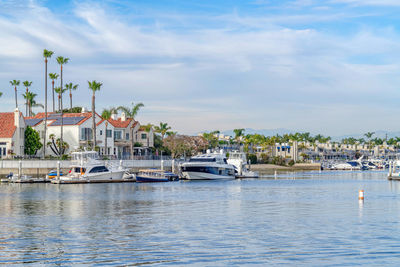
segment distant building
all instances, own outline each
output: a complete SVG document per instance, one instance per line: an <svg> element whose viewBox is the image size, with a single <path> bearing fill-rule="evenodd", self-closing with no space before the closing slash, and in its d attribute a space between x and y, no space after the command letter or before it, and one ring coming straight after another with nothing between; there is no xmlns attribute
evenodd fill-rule
<svg viewBox="0 0 400 267"><path fill-rule="evenodd" d="M6 113L0 113L0 152L1 158L9 158L13 156L24 156L24 139L26 124L25 126L24 118L21 112L16 108L15 111Z"/></svg>

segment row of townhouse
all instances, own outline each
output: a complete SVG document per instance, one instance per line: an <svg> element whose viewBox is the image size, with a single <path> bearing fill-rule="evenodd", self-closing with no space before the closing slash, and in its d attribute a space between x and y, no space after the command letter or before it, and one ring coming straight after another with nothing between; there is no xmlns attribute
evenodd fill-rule
<svg viewBox="0 0 400 267"><path fill-rule="evenodd" d="M148 132L138 121L131 118L127 118L123 112L119 118L116 113L108 120L103 119L96 112L94 118L96 125L96 145L99 149L99 154L109 156L113 158L126 159L130 158L132 146L134 155L148 155L154 145L154 133L151 127ZM47 131L46 142L51 141L50 137L60 138L62 128L63 139L68 145L67 153L80 149L90 148L92 145L93 134L92 129L93 120L91 112L87 112L84 110L80 113L67 113L62 116L57 113L48 113L47 120ZM12 113L0 113L0 150L2 158L24 155L24 132L27 126L29 126L38 131L42 142L44 138L45 114L39 113L33 117L28 117L24 118L18 110ZM36 155L42 156L46 148L46 155L55 155L50 146L44 146Z"/></svg>
<svg viewBox="0 0 400 267"><path fill-rule="evenodd" d="M272 147L267 148L259 146L255 149L255 153L259 155L266 153L272 156L278 156L289 159L292 159L296 161L304 158L304 154L309 160L342 160L353 159L362 155L366 158L372 157L373 158L386 158L390 159L395 158L400 151L395 146L385 143L371 147L371 148L367 145L362 144L354 145L334 143L320 143L300 142L295 141L288 143L277 143Z"/></svg>

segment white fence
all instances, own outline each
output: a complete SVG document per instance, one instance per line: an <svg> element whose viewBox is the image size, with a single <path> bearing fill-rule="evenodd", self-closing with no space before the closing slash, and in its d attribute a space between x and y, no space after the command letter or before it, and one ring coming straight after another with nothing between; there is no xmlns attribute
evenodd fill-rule
<svg viewBox="0 0 400 267"><path fill-rule="evenodd" d="M122 160L122 166L128 168L161 168L161 160ZM57 167L57 160L22 160L22 168L32 168L37 169L35 168L56 169ZM19 161L17 160L0 160L0 169L18 169ZM60 160L61 168L69 168L71 164L71 160ZM163 160L163 167L172 167L172 160ZM119 165L121 161L117 160L111 160L105 162L115 165Z"/></svg>

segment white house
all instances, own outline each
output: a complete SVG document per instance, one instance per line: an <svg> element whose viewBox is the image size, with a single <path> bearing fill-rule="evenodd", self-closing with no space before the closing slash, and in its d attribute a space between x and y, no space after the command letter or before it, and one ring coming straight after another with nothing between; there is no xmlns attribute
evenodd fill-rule
<svg viewBox="0 0 400 267"><path fill-rule="evenodd" d="M0 154L1 158L5 158L13 156L22 156L24 155L25 125L24 118L21 112L16 108L15 111L6 113L0 113Z"/></svg>

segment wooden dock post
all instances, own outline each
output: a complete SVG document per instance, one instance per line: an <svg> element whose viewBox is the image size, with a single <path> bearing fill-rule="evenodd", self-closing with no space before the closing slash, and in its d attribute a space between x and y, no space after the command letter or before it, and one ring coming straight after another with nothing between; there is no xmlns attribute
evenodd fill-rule
<svg viewBox="0 0 400 267"><path fill-rule="evenodd" d="M22 174L22 162L23 161L19 160L18 165L18 179L20 179Z"/></svg>
<svg viewBox="0 0 400 267"><path fill-rule="evenodd" d="M59 182L60 178L60 161L57 161L57 179Z"/></svg>

